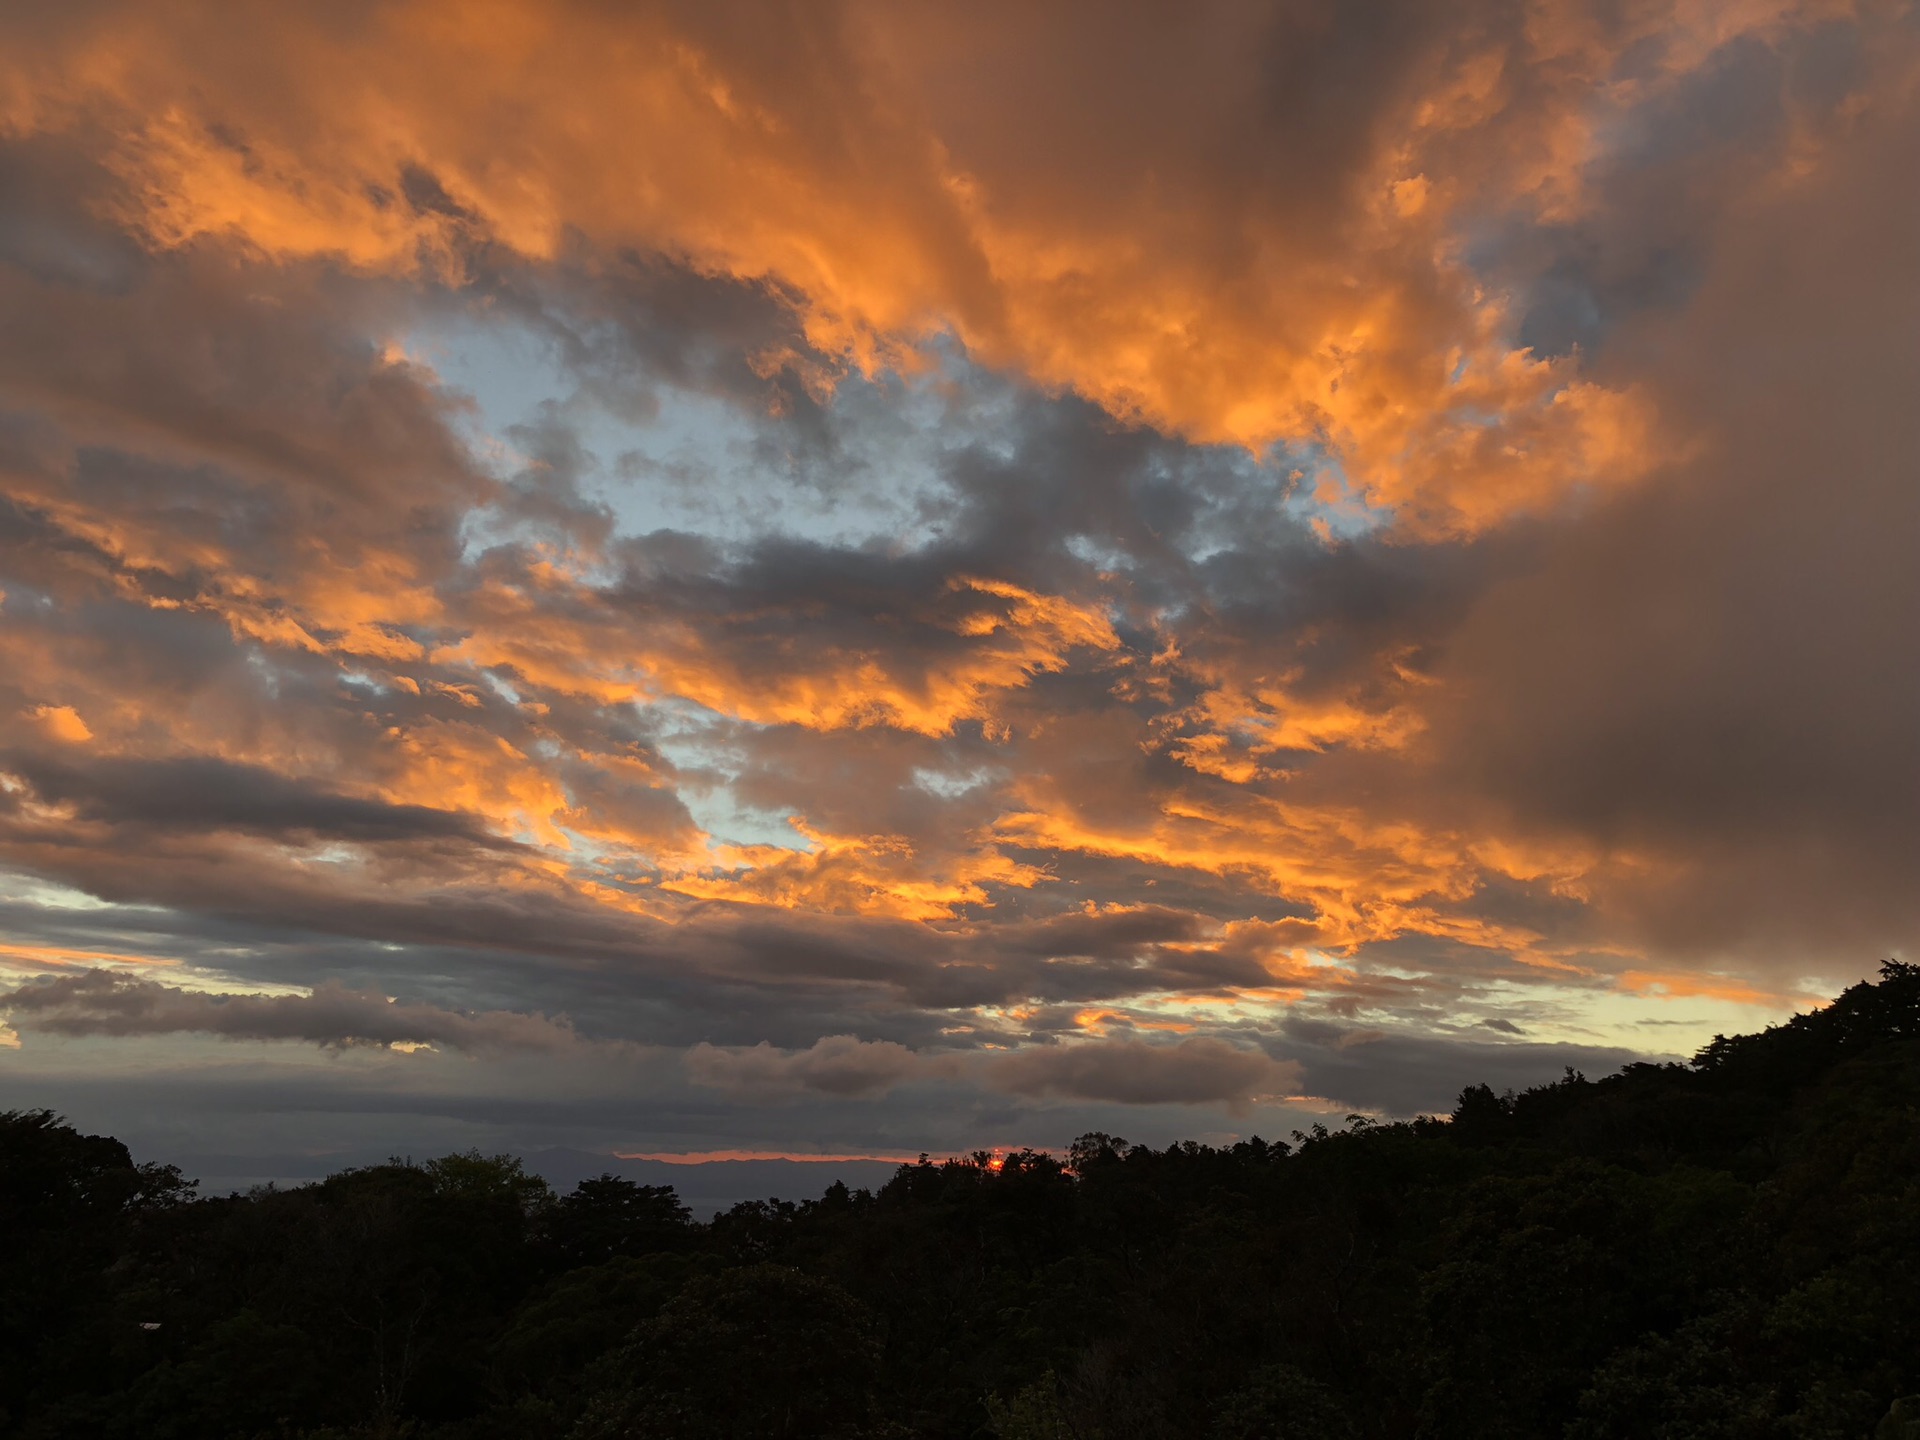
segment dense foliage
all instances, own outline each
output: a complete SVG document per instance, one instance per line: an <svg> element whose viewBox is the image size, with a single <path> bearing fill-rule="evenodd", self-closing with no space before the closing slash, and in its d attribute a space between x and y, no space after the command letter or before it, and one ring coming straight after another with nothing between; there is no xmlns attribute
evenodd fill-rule
<svg viewBox="0 0 1920 1440"><path fill-rule="evenodd" d="M816 1203L753 1202L697 1225L671 1192L606 1176L559 1198L510 1158L468 1155L347 1171L308 1187L198 1200L173 1169L134 1165L118 1141L81 1135L44 1111L0 1115L0 1431L22 1437L414 1436L426 1440L652 1437L1351 1437L1855 1437L1909 1433L1896 1397L1920 1389L1920 967L1892 963L1829 1007L1760 1034L1714 1041L1689 1065L1637 1065L1595 1082L1576 1074L1516 1096L1469 1088L1450 1119L1319 1129L1288 1143L1154 1150L1091 1134L1060 1158L1034 1152L905 1166L877 1194L836 1187Z"/></svg>

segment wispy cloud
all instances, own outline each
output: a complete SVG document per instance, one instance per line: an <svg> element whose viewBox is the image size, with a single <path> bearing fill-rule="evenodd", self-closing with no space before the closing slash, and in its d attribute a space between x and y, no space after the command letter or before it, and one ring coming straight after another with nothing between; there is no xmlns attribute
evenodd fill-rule
<svg viewBox="0 0 1920 1440"><path fill-rule="evenodd" d="M377 1045L390 1047L439 1045L476 1054L565 1050L581 1042L569 1023L543 1016L502 1011L463 1013L419 1003L402 1004L379 993L323 983L305 995L231 993L183 989L121 973L95 969L69 975L42 977L0 994L0 1007L17 1030L54 1035L124 1037L196 1032L238 1040L300 1040L328 1046Z"/></svg>

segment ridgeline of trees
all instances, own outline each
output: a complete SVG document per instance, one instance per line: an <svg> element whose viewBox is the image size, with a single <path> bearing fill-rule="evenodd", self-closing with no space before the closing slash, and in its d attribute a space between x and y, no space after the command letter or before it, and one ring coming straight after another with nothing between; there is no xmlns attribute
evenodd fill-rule
<svg viewBox="0 0 1920 1440"><path fill-rule="evenodd" d="M45 1111L0 1114L0 1435L155 1440L412 1436L420 1440L693 1440L697 1437L1325 1440L1373 1437L1686 1440L1920 1435L1920 1353L1920 967L1891 963L1827 1008L1756 1035L1714 1040L1690 1065L1635 1065L1599 1081L1575 1074L1515 1096L1470 1087L1449 1121L1366 1122L1276 1142L1155 1150L1089 1134L1061 1158L1035 1152L904 1166L877 1194L835 1187L816 1203L751 1202L697 1225L671 1190L604 1176L559 1198L513 1159L473 1154L350 1170L301 1188L198 1200L174 1168L134 1164L119 1141L81 1135Z"/></svg>

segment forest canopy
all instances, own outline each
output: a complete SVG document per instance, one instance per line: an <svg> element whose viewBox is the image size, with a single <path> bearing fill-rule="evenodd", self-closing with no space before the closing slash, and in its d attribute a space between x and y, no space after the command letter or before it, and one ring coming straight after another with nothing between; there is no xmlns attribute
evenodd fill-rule
<svg viewBox="0 0 1920 1440"><path fill-rule="evenodd" d="M616 1437L1190 1437L1360 1440L1364 1437L1899 1437L1919 1431L1920 1324L1920 967L1891 961L1831 1005L1757 1034L1717 1038L1687 1064L1637 1064L1598 1080L1575 1073L1517 1094L1469 1086L1451 1115L1388 1124L1362 1116L1280 1140L1152 1148L1093 1133L1057 1154L1028 1150L907 1164L875 1192L836 1185L815 1202L751 1201L698 1224L672 1190L605 1175L560 1196L515 1158L474 1153L346 1170L312 1185L203 1198L181 1173L35 1109L0 1113L0 1433L35 1440L81 1435L155 1440L414 1436L421 1440L612 1440Z"/></svg>

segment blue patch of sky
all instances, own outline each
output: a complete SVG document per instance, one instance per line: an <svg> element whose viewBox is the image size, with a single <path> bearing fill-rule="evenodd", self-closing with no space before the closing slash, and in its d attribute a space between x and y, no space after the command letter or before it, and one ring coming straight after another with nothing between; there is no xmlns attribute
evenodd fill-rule
<svg viewBox="0 0 1920 1440"><path fill-rule="evenodd" d="M477 455L505 478L530 463L531 428L560 423L584 451L583 495L607 506L621 535L677 530L738 544L775 533L830 544L909 547L935 539L947 492L940 460L954 440L949 360L916 377L847 375L826 409L826 424L813 433L747 409L736 400L684 387L656 385L657 407L610 407L570 373L553 343L528 325L466 313L425 318L401 340L407 355L432 367L443 385L472 399L464 436Z"/></svg>
<svg viewBox="0 0 1920 1440"><path fill-rule="evenodd" d="M681 387L655 386L656 407L611 407L567 368L551 340L523 323L464 312L421 321L402 341L409 355L432 366L444 385L472 399L465 436L477 455L505 477L528 465L529 428L558 421L585 451L584 498L607 505L620 535L675 529L733 545L777 534L822 543L905 551L938 542L960 503L946 479L947 465L962 450L1010 464L1018 460L1024 395L1018 384L977 368L954 340L934 340L921 348L927 367L915 373L846 374L813 424L797 424L751 410L732 398ZM1250 500L1302 524L1319 518L1338 539L1378 529L1391 517L1356 500L1335 457L1309 440L1275 445L1259 456L1233 446L1194 447L1206 463L1190 471L1211 489L1225 483L1182 546L1194 562L1249 542L1245 506ZM1121 569L1122 555L1090 539L1104 568Z"/></svg>
<svg viewBox="0 0 1920 1440"><path fill-rule="evenodd" d="M1275 448L1268 463L1286 471L1289 486L1281 507L1301 525L1317 526L1325 538L1335 541L1349 541L1369 535L1392 523L1392 508L1368 504L1363 494L1355 488L1339 455L1321 444Z"/></svg>
<svg viewBox="0 0 1920 1440"><path fill-rule="evenodd" d="M749 725L681 697L665 697L646 704L650 743L683 777L675 791L697 825L718 844L747 845L762 844L797 850L812 849L811 843L794 827L792 815L743 803L729 781L745 763L734 738Z"/></svg>
<svg viewBox="0 0 1920 1440"><path fill-rule="evenodd" d="M31 910L45 908L86 911L130 909L150 911L159 907L128 906L99 899L82 891L48 880L18 872L0 871L0 907L21 904Z"/></svg>
<svg viewBox="0 0 1920 1440"><path fill-rule="evenodd" d="M911 773L913 783L919 789L944 799L954 799L964 795L994 778L994 773L989 767L975 767L956 770L945 770L926 767L915 767Z"/></svg>

